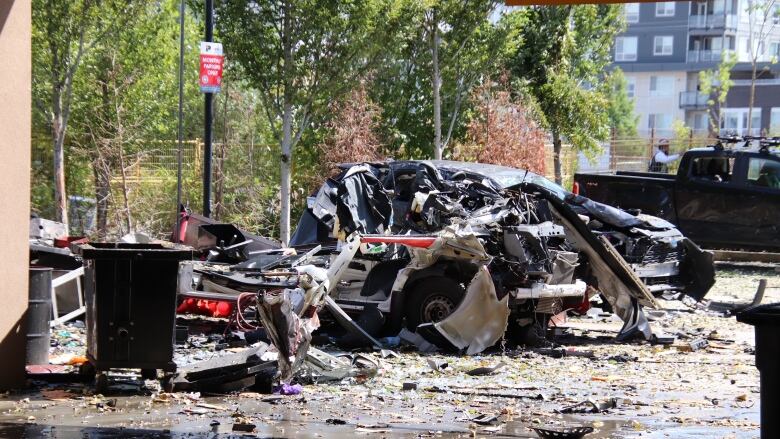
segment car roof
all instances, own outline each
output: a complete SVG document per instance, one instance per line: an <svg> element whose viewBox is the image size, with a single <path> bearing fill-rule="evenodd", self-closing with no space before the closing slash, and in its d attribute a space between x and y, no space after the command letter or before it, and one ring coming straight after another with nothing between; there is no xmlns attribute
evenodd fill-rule
<svg viewBox="0 0 780 439"><path fill-rule="evenodd" d="M388 163L392 166L394 165L402 167L406 164L429 163L438 169L444 169L452 172L463 171L478 174L495 182L501 188L506 188L514 186L521 183L529 177L538 178L545 178L529 171L500 165L472 162L468 162L445 160L405 160Z"/></svg>

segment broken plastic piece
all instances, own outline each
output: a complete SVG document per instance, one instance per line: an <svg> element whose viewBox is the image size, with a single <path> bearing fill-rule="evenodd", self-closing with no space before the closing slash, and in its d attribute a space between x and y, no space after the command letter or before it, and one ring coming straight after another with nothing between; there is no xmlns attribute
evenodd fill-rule
<svg viewBox="0 0 780 439"><path fill-rule="evenodd" d="M502 361L494 366L490 367L479 367L471 370L466 373L471 376L476 376L489 375L495 372L505 366L505 363Z"/></svg>

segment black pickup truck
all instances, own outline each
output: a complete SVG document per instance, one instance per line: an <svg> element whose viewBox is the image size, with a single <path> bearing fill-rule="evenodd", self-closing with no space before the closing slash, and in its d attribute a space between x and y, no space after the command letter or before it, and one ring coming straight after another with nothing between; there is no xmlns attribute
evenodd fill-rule
<svg viewBox="0 0 780 439"><path fill-rule="evenodd" d="M604 174L594 173L577 173L574 177L574 191L593 200L627 210L636 210L665 219L674 224L688 237L702 246L713 248L780 251L780 155L768 148L780 143L779 139L761 140L761 148L742 147L724 148L723 143L736 143L736 139L730 138L713 146L688 150L681 159L677 175L656 173L622 172Z"/></svg>

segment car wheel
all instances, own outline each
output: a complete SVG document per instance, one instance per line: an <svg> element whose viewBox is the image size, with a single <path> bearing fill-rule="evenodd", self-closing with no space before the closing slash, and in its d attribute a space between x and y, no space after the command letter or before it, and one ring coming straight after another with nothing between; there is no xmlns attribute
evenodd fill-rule
<svg viewBox="0 0 780 439"><path fill-rule="evenodd" d="M460 284L451 279L443 277L436 277L423 280L413 285L406 295L405 315L407 328L413 331L421 324L438 322L449 316L457 308L466 293Z"/></svg>

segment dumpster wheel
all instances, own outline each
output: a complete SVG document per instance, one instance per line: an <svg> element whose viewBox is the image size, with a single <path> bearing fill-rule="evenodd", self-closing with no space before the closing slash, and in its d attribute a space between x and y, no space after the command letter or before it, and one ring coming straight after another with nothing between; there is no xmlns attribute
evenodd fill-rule
<svg viewBox="0 0 780 439"><path fill-rule="evenodd" d="M95 392L101 394L105 394L108 389L108 376L106 372L98 372L95 376L95 380L94 384L95 388Z"/></svg>
<svg viewBox="0 0 780 439"><path fill-rule="evenodd" d="M79 366L79 375L88 380L94 380L96 373L96 369L94 365L88 361Z"/></svg>
<svg viewBox="0 0 780 439"><path fill-rule="evenodd" d="M157 380L158 378L157 369L141 369L141 378L145 380Z"/></svg>

